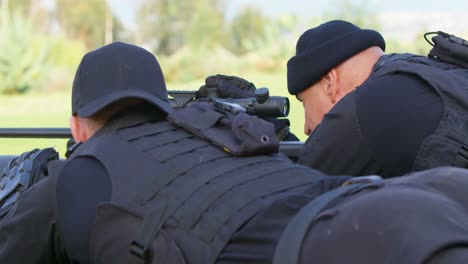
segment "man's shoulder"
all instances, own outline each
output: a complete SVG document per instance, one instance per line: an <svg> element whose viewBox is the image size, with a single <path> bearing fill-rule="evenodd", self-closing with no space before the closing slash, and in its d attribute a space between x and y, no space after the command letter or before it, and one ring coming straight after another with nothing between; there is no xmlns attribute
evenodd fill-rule
<svg viewBox="0 0 468 264"><path fill-rule="evenodd" d="M356 100L361 100L386 101L394 97L390 95L401 94L401 93L406 94L407 91L414 90L422 90L430 92L432 91L431 85L419 76L415 74L400 72L396 72L391 74L381 76L367 80L355 90L356 95Z"/></svg>

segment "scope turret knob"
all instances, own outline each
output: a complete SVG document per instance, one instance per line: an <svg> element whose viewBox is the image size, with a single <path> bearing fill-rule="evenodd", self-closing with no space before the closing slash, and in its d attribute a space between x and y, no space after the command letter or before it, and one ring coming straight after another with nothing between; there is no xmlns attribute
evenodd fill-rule
<svg viewBox="0 0 468 264"><path fill-rule="evenodd" d="M265 102L269 97L269 89L265 87L260 88L256 89L255 94L255 95L257 102L261 104Z"/></svg>

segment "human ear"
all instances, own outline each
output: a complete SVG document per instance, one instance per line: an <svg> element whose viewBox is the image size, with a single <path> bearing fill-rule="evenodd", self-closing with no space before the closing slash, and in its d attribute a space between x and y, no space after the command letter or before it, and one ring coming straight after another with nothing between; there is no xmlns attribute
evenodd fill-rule
<svg viewBox="0 0 468 264"><path fill-rule="evenodd" d="M83 124L82 125L82 121L79 117L75 116L71 116L70 119L70 127L72 134L73 138L75 141L76 142L83 142L87 140L87 138L85 128Z"/></svg>
<svg viewBox="0 0 468 264"><path fill-rule="evenodd" d="M324 84L325 93L329 99L332 104L334 104L337 102L338 88L338 74L336 69L332 69L321 79Z"/></svg>

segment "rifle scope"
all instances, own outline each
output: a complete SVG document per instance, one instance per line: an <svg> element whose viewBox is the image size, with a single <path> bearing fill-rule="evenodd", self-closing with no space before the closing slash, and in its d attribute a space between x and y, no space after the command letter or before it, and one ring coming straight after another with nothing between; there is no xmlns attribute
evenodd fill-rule
<svg viewBox="0 0 468 264"><path fill-rule="evenodd" d="M176 109L188 106L193 102L197 100L201 101L205 100L209 102L212 98L219 102L225 102L231 104L235 104L245 109L248 114L267 117L287 117L289 113L290 107L289 99L287 97L277 96L269 96L269 90L265 87L256 89L255 93L255 97L245 98L221 98L217 97L201 98L195 99L195 92L185 91L169 91L169 94L175 99L170 99L171 106Z"/></svg>

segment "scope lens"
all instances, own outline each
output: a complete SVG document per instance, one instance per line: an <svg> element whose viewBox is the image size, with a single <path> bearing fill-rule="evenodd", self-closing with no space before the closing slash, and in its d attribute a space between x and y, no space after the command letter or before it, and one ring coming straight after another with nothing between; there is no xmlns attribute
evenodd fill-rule
<svg viewBox="0 0 468 264"><path fill-rule="evenodd" d="M288 98L284 98L284 100L282 100L282 111L283 117L287 117L289 113L290 108L289 105L289 100Z"/></svg>

